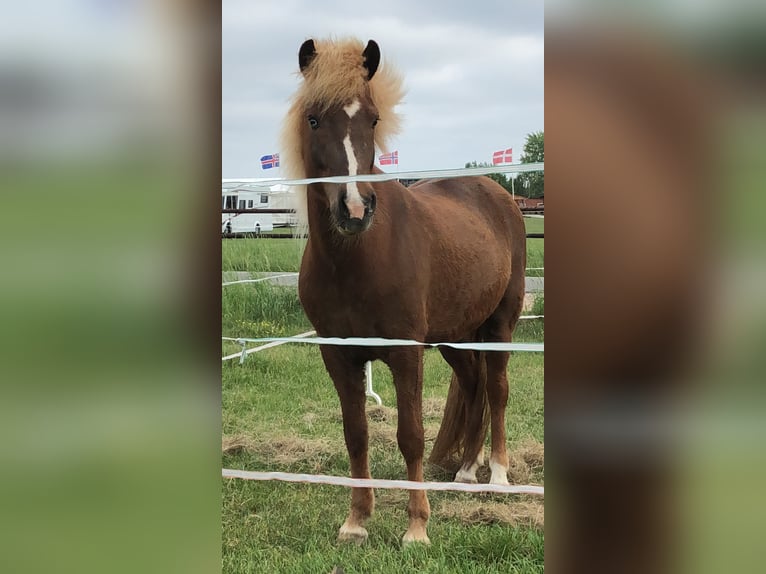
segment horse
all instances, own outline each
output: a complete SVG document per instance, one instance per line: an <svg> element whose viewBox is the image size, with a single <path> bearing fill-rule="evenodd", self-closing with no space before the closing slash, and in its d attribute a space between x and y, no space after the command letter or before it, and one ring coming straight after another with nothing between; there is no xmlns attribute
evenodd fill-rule
<svg viewBox="0 0 766 574"><path fill-rule="evenodd" d="M523 304L526 239L522 214L508 192L486 176L419 181L408 188L397 182L312 183L297 189L299 218L306 223L308 236L299 272L299 299L318 336L402 338L425 342L509 341ZM400 119L395 107L404 95L402 77L390 65L381 66L380 48L373 39L365 45L357 39L306 40L299 48L298 57L300 85L292 100L283 126L281 156L288 179L382 173L374 164L376 149L386 151L388 138L399 131ZM476 483L476 470L483 464L486 433L491 426L490 483L508 485L505 422L508 352L484 352L438 347L453 372L444 415L429 461L444 468L457 469L455 481ZM424 433L422 418L423 346L373 347L320 345L322 359L339 397L352 478L370 478L364 368L366 361L382 360L392 371L398 413L397 440L410 481L423 481ZM362 543L369 537L365 525L375 506L371 488L352 488L350 512L339 530L338 541ZM430 543L427 533L430 508L425 490L409 490L409 524L402 543Z"/></svg>

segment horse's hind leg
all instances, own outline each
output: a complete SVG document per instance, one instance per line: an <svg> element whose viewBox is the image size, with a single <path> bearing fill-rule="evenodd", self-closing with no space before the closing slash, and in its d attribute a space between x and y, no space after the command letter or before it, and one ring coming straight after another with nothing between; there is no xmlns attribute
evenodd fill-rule
<svg viewBox="0 0 766 574"><path fill-rule="evenodd" d="M507 369L510 353L494 351L486 353L487 373L487 394L491 416L491 451L489 464L491 472L490 484L508 484L507 472L509 463L506 444L505 415L509 392ZM498 308L480 328L480 335L483 341L502 342L509 342L523 305L524 286L522 281L520 285L516 282L512 282Z"/></svg>
<svg viewBox="0 0 766 574"><path fill-rule="evenodd" d="M340 398L343 420L344 436L350 460L352 478L370 478L368 459L368 428L365 410L366 401L363 368L364 362L355 360L343 348L322 346L321 351L326 367L332 379ZM364 525L374 509L374 494L371 488L352 488L352 501L349 515L340 529L338 538L340 542L362 543L369 537Z"/></svg>
<svg viewBox="0 0 766 574"><path fill-rule="evenodd" d="M490 406L491 420L491 451L489 463L491 473L490 484L508 484L507 474L509 463L506 445L505 422L505 414L509 391L506 371L510 353L504 352L488 352L487 357L487 394Z"/></svg>
<svg viewBox="0 0 766 574"><path fill-rule="evenodd" d="M484 421L485 400L484 395L482 366L479 352L468 350L461 350L448 347L441 347L440 351L443 357L452 368L457 378L464 401L464 419L462 464L455 477L455 482L472 483L477 483L476 472L484 462L483 445L486 434L486 425Z"/></svg>

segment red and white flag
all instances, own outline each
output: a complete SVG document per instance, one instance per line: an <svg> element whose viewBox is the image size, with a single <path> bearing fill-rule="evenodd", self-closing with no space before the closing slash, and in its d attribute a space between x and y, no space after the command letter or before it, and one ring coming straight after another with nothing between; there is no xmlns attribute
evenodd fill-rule
<svg viewBox="0 0 766 574"><path fill-rule="evenodd" d="M512 163L512 147L504 150L500 150L493 153L493 165L503 164L508 163Z"/></svg>
<svg viewBox="0 0 766 574"><path fill-rule="evenodd" d="M380 155L379 158L379 162L381 166L386 165L398 165L398 150L389 153Z"/></svg>

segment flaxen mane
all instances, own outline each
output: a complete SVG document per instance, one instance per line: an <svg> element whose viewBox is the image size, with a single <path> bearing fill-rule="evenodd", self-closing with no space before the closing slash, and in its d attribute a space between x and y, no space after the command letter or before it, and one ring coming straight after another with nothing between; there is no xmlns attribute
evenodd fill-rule
<svg viewBox="0 0 766 574"><path fill-rule="evenodd" d="M403 82L399 73L390 65L380 65L373 78L369 82L365 79L367 72L363 66L363 56L364 44L356 39L330 40L315 41L316 55L302 76L302 81L293 99L282 128L280 160L282 172L287 179L300 179L306 177L304 161L301 146L301 134L306 125L306 108L318 105L325 111L333 105L346 105L369 89L369 93L379 113L379 121L375 131L375 143L378 150L384 153L388 151L387 145L391 137L400 131L401 117L393 108L402 101L404 93ZM305 186L295 187L298 217L305 222Z"/></svg>

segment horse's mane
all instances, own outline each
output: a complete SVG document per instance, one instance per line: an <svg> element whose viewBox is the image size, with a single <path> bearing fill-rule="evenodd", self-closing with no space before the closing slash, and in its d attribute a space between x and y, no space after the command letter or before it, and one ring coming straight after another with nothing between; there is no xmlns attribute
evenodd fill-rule
<svg viewBox="0 0 766 574"><path fill-rule="evenodd" d="M363 53L365 45L357 39L328 39L315 41L316 54L302 76L303 80L294 96L283 125L281 138L280 164L286 179L300 179L306 177L306 173L301 144L301 134L306 124L306 108L319 105L324 110L335 105L345 105L364 94L367 88L380 116L375 131L375 144L379 151L387 152L389 139L400 131L401 116L393 110L404 96L403 82L399 73L389 64L381 62L371 81L366 80L367 71L363 66ZM305 186L295 188L297 202L296 209L299 219L305 220Z"/></svg>

